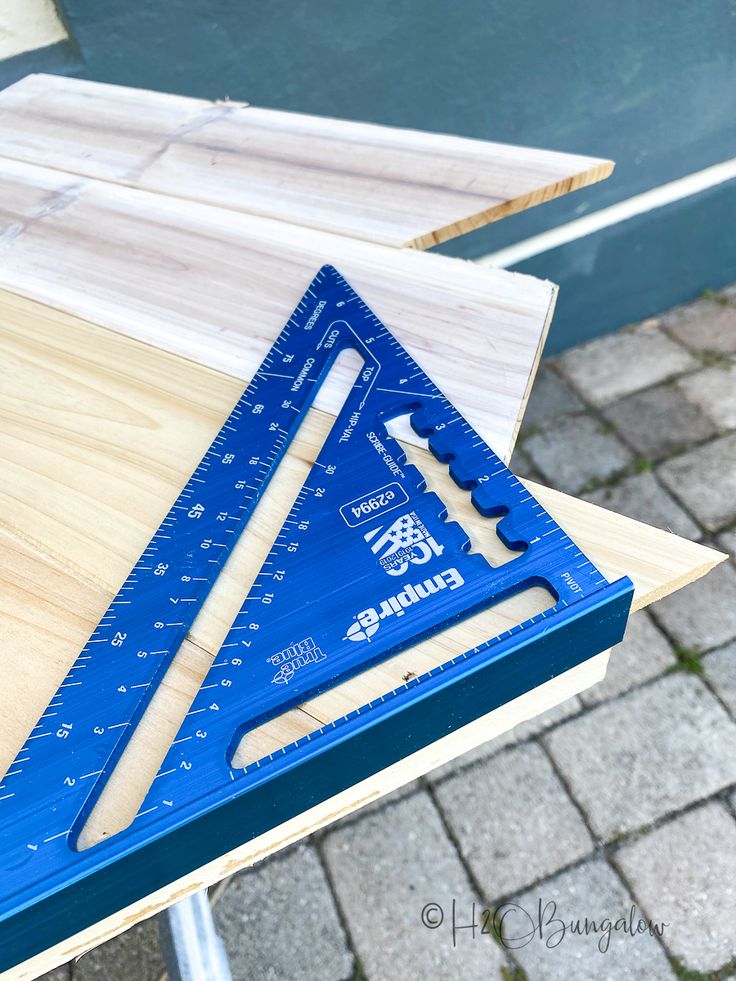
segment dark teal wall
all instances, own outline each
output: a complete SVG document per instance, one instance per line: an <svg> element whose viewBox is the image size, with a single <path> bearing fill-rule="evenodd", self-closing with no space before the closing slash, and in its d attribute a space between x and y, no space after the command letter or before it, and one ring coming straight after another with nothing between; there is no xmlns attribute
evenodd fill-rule
<svg viewBox="0 0 736 981"><path fill-rule="evenodd" d="M561 284L553 325L545 351L549 354L689 300L706 288L718 288L736 280L736 180L679 202L631 219L519 264L515 269L550 279Z"/></svg>
<svg viewBox="0 0 736 981"><path fill-rule="evenodd" d="M213 98L228 96L266 106L368 120L611 157L618 169L607 182L504 221L444 247L451 255L478 256L583 214L736 155L736 0L708 0L680 4L667 0L623 0L610 4L565 0L377 0L373 2L278 0L250 3L221 0L60 0L59 6L75 44L48 49L50 70L68 71L89 78ZM733 184L666 208L666 214L630 222L522 264L523 268L559 281L562 291L554 332L558 345L605 330L736 278L732 220L735 191ZM22 71L22 59L12 59L11 73Z"/></svg>

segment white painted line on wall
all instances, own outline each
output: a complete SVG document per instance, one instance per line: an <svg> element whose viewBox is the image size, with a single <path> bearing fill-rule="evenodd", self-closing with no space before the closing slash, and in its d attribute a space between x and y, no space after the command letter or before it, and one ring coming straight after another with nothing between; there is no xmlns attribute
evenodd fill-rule
<svg viewBox="0 0 736 981"><path fill-rule="evenodd" d="M495 252L484 255L475 260L479 264L507 268L522 261L638 215L646 213L736 178L736 157L651 189Z"/></svg>
<svg viewBox="0 0 736 981"><path fill-rule="evenodd" d="M67 39L68 35L59 17L53 0L0 0L0 60L51 45Z"/></svg>

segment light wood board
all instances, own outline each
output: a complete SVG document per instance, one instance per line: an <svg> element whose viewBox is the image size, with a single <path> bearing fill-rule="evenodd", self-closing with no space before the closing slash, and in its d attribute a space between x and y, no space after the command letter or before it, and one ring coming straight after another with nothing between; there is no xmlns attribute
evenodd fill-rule
<svg viewBox="0 0 736 981"><path fill-rule="evenodd" d="M394 246L428 247L609 176L613 163L590 157L376 125L261 109L238 103L214 103L62 77L31 75L0 93L0 155L90 176Z"/></svg>
<svg viewBox="0 0 736 981"><path fill-rule="evenodd" d="M72 179L56 171L10 161L0 162L0 286L82 316L243 379L250 379L322 263L332 262L376 312L500 456L510 452L552 312L556 288L548 282L502 270L487 270L459 259L389 248L222 209L82 178Z"/></svg>

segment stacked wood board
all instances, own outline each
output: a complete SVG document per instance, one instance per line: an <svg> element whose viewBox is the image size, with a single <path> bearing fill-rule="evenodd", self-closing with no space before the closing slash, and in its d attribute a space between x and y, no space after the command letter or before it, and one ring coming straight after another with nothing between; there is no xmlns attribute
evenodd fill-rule
<svg viewBox="0 0 736 981"><path fill-rule="evenodd" d="M509 459L556 299L553 284L416 250L608 175L609 162L482 142L267 111L234 103L216 104L47 76L32 76L0 94L0 333L2 388L2 650L6 684L0 693L0 769L6 768L319 266L333 262L501 457ZM89 844L130 821L340 406L346 374L330 380L140 724L84 833ZM601 655L323 803L26 963L12 977L33 977L176 900L371 800L591 684L603 675L607 656ZM722 558L717 552L537 485L533 493L609 579L632 577L636 610L700 576ZM410 672L419 673L536 612L537 598L527 592L344 683L283 717L242 753L270 751L392 688ZM409 430L406 449L481 551L499 545L490 524Z"/></svg>

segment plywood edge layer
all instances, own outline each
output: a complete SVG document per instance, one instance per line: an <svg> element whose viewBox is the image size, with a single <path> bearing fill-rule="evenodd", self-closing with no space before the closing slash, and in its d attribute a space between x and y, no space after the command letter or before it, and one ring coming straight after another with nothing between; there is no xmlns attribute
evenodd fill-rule
<svg viewBox="0 0 736 981"><path fill-rule="evenodd" d="M404 243L404 247L408 247L423 250L440 245L502 219L548 202L572 192L600 182L608 178L615 168L615 161L602 159L576 173L557 181L553 181L531 192L511 198L483 211L474 213L435 231L430 232Z"/></svg>
<svg viewBox="0 0 736 981"><path fill-rule="evenodd" d="M507 455L501 454L501 457L508 467L519 436L527 406L541 361L547 338L551 327L559 292L559 286L550 280L544 280L551 288L550 299L541 336L535 354L533 364L528 376L521 404L521 408L512 434L510 448Z"/></svg>

